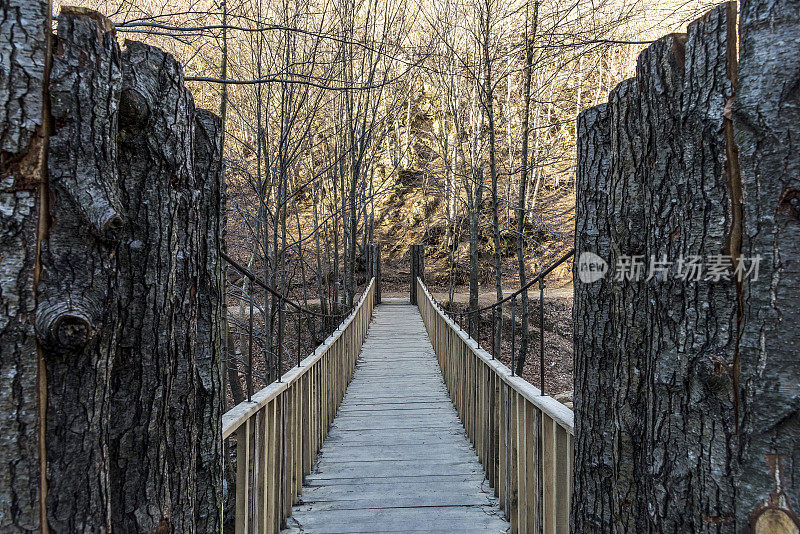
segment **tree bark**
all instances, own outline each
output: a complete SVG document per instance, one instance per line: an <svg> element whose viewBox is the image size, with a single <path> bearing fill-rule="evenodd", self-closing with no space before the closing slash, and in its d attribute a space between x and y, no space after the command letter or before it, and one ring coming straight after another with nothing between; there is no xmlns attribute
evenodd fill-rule
<svg viewBox="0 0 800 534"><path fill-rule="evenodd" d="M666 435L654 434L652 439L666 441L671 451L671 467L662 471L668 478L661 489L683 497L671 507L670 520L662 523L669 528L697 532L734 532L734 500L737 485L735 464L737 451L735 411L735 392L732 372L736 347L738 306L736 285L729 280L705 280L695 283L682 283L682 299L667 313L676 318L671 369L673 373L671 386L678 401L674 406L661 408L680 415L663 416L669 424ZM714 255L735 256L739 249L740 196L735 193L727 133L731 124L721 111L732 96L736 67L735 23L737 6L731 2L719 6L688 27L681 112L682 170L678 175L682 185L678 192L680 216L673 225L681 231L672 259L702 256L707 263ZM665 377L666 362L662 362L656 369Z"/></svg>
<svg viewBox="0 0 800 534"><path fill-rule="evenodd" d="M192 341L196 332L195 293L199 277L195 251L198 196L191 160L194 103L184 86L181 68L170 55L141 43L129 42L122 56L123 72L119 139L122 204L130 221L118 254L120 317L123 327L112 379L113 401L110 446L112 461L112 518L114 530L125 532L153 532L159 524L170 526L173 532L194 533L194 490L198 432L195 418L196 352Z"/></svg>
<svg viewBox="0 0 800 534"><path fill-rule="evenodd" d="M616 531L647 532L647 505L644 497L645 481L643 476L649 462L643 449L646 439L647 408L646 404L647 382L645 374L647 359L645 284L643 280L627 279L613 283L611 289L610 320L614 335L614 350L612 402L614 406L613 418L609 423L613 429L615 490L612 496L612 512ZM646 229L644 223L644 186L642 176L642 158L639 85L637 79L629 79L618 85L609 96L612 156L610 182L611 228L611 246L608 264L613 268L623 257L644 256L646 252Z"/></svg>
<svg viewBox="0 0 800 534"><path fill-rule="evenodd" d="M574 529L649 532L795 532L799 530L798 507L797 394L800 378L796 363L797 327L790 314L799 296L800 270L796 242L800 235L800 146L796 134L800 111L796 95L800 16L797 2L747 1L741 7L739 66L737 60L735 3L722 4L688 27L688 37L673 35L657 41L639 56L637 79L622 83L610 96L612 166L608 215L593 204L599 192L584 185L584 173L599 175L582 148L594 141L588 132L580 131L576 244L582 244L595 216L610 219L611 266L622 256L642 255L651 264L666 259L667 276L642 283L615 279L608 307L614 358L611 417L596 412L603 402L582 379L591 363L598 382L604 379L599 362L588 361L586 345L603 334L596 325L585 335L581 321L604 320L602 307L594 315L588 306L605 302L603 294L586 298L590 289L576 286L576 452ZM597 510L603 510L584 485L602 485L609 478L590 461L583 435L594 425L604 425L613 438L612 528L589 522ZM686 270L692 255L699 260L699 273ZM602 446L603 433L598 431L592 444Z"/></svg>
<svg viewBox="0 0 800 534"><path fill-rule="evenodd" d="M800 237L800 101L798 97L798 70L800 66L800 4L795 0L744 0L740 10L740 36L739 76L734 105L734 121L744 199L742 257L749 259L760 255L762 259L757 279L752 275L745 280L743 291L743 325L739 350L738 368L741 451L740 455L741 483L737 496L737 519L740 529L748 525L757 533L766 532L770 521L790 531L797 531L800 511L800 450L797 445L800 369L796 363L800 336L795 315L800 294L800 257L797 250Z"/></svg>
<svg viewBox="0 0 800 534"><path fill-rule="evenodd" d="M4 532L56 531L61 532L195 532L197 520L203 532L220 529L222 501L221 437L224 286L219 254L224 226L221 125L209 112L196 113L178 64L168 53L134 42L121 57L112 23L94 11L62 7L52 61L49 55L48 5L5 3L1 34L8 42L7 67L0 74L2 108L1 209L0 254L0 332L4 447L0 453L0 529Z"/></svg>
<svg viewBox="0 0 800 534"><path fill-rule="evenodd" d="M496 142L494 108L494 92L492 82L492 64L493 60L490 56L491 24L491 3L487 1L484 5L486 12L482 38L483 68L483 107L488 125L489 141L489 168L491 184L492 206L492 224L493 232L496 303L501 302L503 298L502 281L502 252L501 235L499 219L498 179L496 164ZM496 308L497 313L493 327L492 354L497 357L501 348L502 336L503 308L502 304L498 304Z"/></svg>
<svg viewBox="0 0 800 534"><path fill-rule="evenodd" d="M108 387L118 333L115 289L116 245L124 224L118 188L116 143L108 142L116 137L121 77L120 57L112 23L97 13L79 8L63 8L59 17L49 88L53 127L48 158L50 199L49 212L50 228L41 245L41 269L36 326L47 369L47 404L46 437L48 493L46 504L49 527L58 532L106 532L110 530L109 461L107 445L110 393Z"/></svg>
<svg viewBox="0 0 800 534"><path fill-rule="evenodd" d="M0 433L3 437L3 445L0 449L0 531L13 533L34 531L40 528L40 494L41 470L39 413L40 409L39 389L40 367L34 332L36 259L37 251L37 216L40 209L39 189L44 180L45 160L43 152L47 149L47 122L42 120L47 107L44 85L49 43L50 11L47 1L7 0L0 5L0 55L3 67L0 71L0 211Z"/></svg>
<svg viewBox="0 0 800 534"><path fill-rule="evenodd" d="M201 268L200 286L198 290L197 364L197 410L199 422L196 505L195 517L197 532L220 532L222 524L223 455L221 418L224 411L223 376L222 367L226 360L224 319L226 315L224 270L220 253L224 243L225 217L225 192L222 150L223 129L221 120L207 110L198 110L195 115L194 158L194 170L199 183L200 199L199 257L198 264Z"/></svg>
<svg viewBox="0 0 800 534"><path fill-rule="evenodd" d="M670 276L657 275L645 282L643 300L636 304L644 307L645 346L646 354L637 364L642 395L634 401L640 410L637 423L645 425L644 439L636 444L638 480L645 488L637 497L643 498L647 507L638 510L637 523L650 522L649 529L640 532L688 532L685 496L688 492L685 436L687 400L682 390L687 378L687 357L679 348L682 335L680 324L687 306L695 306L694 302L684 303L684 287L693 283ZM681 102L684 72L685 34L674 34L663 37L647 47L638 57L636 71L639 90L639 116L642 156L636 178L643 183L643 211L646 240L644 262L650 270L658 260L674 261L683 236L681 226L684 220L683 205L675 201L693 193L687 189L682 169ZM642 281L652 273L643 272Z"/></svg>
<svg viewBox="0 0 800 534"><path fill-rule="evenodd" d="M589 252L603 258L609 258L610 234L609 176L611 163L610 122L608 104L603 104L584 111L578 118L576 193L576 212L573 322L574 358L575 457L571 532L613 532L613 523L611 514L614 476L613 444L607 424L613 417L612 396L608 393L613 390L613 340L609 326L610 280L607 276L590 283L589 271L581 272L581 268L589 269Z"/></svg>

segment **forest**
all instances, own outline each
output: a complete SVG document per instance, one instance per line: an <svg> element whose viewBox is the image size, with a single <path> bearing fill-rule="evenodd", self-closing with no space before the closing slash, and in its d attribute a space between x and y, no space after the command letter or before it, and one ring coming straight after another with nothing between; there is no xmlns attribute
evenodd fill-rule
<svg viewBox="0 0 800 534"><path fill-rule="evenodd" d="M796 330L798 187L797 139L800 8L795 0L658 0L7 0L0 8L0 414L0 531L7 532L439 532L799 532ZM448 476L465 477L452 493Z"/></svg>
<svg viewBox="0 0 800 534"><path fill-rule="evenodd" d="M297 2L232 1L152 2L148 1L82 2L113 20L119 39L139 40L171 52L181 65L197 106L216 111L223 120L227 192L226 252L266 284L288 298L333 315L349 308L365 282L365 244L382 243L383 279L397 291L406 289L410 244L425 244L427 277L455 309L475 309L525 285L533 274L558 259L572 243L574 222L576 117L581 110L602 102L617 83L632 74L638 52L650 41L693 20L714 2L647 2L628 0L422 2L351 1ZM229 306L231 365L244 374L250 294L256 299L257 382L265 385L278 375L278 346L295 353L294 321L279 326L278 298L256 284L251 291L237 270L229 269ZM570 285L571 269L563 264L549 277L556 296L548 313L547 351L554 363L552 388L568 394L571 387L570 299L556 289ZM520 318L536 312L524 293L520 307ZM303 349L316 347L322 332Z"/></svg>

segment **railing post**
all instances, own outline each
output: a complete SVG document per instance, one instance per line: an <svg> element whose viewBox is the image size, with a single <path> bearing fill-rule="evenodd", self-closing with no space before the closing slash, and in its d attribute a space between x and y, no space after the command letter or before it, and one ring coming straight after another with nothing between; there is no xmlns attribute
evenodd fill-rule
<svg viewBox="0 0 800 534"><path fill-rule="evenodd" d="M375 264L374 273L375 283L373 297L373 304L380 304L381 302L381 254L381 244L374 244L375 249L374 252L374 260Z"/></svg>
<svg viewBox="0 0 800 534"><path fill-rule="evenodd" d="M366 248L366 264L367 284L371 278L375 278L375 283L373 297L373 304L380 304L381 294L380 288L381 280L381 263L380 244L368 244Z"/></svg>
<svg viewBox="0 0 800 534"><path fill-rule="evenodd" d="M283 363L284 338L285 332L285 321L284 304L283 295L279 299L279 309L278 313L279 317L278 326L277 360L276 381L281 383L283 371L282 367Z"/></svg>
<svg viewBox="0 0 800 534"><path fill-rule="evenodd" d="M425 260L424 245L420 244L418 246L418 264L417 275L420 280L425 284Z"/></svg>
<svg viewBox="0 0 800 534"><path fill-rule="evenodd" d="M249 314L248 337L248 359L246 379L247 393L247 399L249 403L252 400L253 390L253 382L252 378L253 374L253 333L254 329L253 322L253 285L252 280L248 283L249 297Z"/></svg>
<svg viewBox="0 0 800 534"><path fill-rule="evenodd" d="M416 258L417 254L417 245L411 245L410 250L410 302L413 306L417 304L416 291L416 276L417 262Z"/></svg>
<svg viewBox="0 0 800 534"><path fill-rule="evenodd" d="M410 285L410 304L417 305L417 292L416 279L419 278L424 282L424 246L420 244L411 245L410 254L411 252Z"/></svg>
<svg viewBox="0 0 800 534"><path fill-rule="evenodd" d="M545 374L544 347L544 294L545 282L543 277L539 277L540 301L539 323L540 329L539 342L540 358L540 391L541 395L545 395L545 388L544 384Z"/></svg>

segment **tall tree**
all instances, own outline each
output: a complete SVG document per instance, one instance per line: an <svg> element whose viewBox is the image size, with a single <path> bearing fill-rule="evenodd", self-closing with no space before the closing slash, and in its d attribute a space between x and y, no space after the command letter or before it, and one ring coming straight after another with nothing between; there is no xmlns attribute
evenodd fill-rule
<svg viewBox="0 0 800 534"><path fill-rule="evenodd" d="M529 1L526 4L525 35L525 63L523 71L523 99L521 163L516 215L517 231L517 256L519 283L521 288L527 286L527 264L525 254L525 222L527 218L527 214L525 201L527 197L527 186L529 178L530 160L529 144L530 128L531 89L535 46L538 26L539 0L534 0L532 8ZM529 302L527 289L521 293L521 321L523 326L516 371L521 374L526 361L529 339ZM528 9L532 9L532 13L528 14Z"/></svg>

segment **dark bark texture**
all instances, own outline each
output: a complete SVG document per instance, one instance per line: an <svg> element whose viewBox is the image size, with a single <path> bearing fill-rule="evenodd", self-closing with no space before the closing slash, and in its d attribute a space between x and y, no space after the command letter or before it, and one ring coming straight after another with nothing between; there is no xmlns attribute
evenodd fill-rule
<svg viewBox="0 0 800 534"><path fill-rule="evenodd" d="M677 349L681 334L679 325L687 304L684 300L684 283L671 276L656 276L645 282L645 310L644 333L647 345L645 359L635 372L640 373L641 395L637 402L646 409L637 415L645 425L645 434L637 446L639 475L644 491L642 496L646 507L637 511L642 519L647 512L649 524L646 529L641 521L638 532L687 532L684 496L687 492L684 435L681 428L686 425L686 397L682 389L686 379L686 357ZM637 170L637 179L643 183L644 190L642 211L645 234L644 265L652 266L655 261L676 259L682 234L683 205L675 201L686 197L686 184L682 169L681 107L684 71L685 35L670 35L657 40L638 56L636 72L639 88L642 161ZM646 278L650 273L644 270L641 277Z"/></svg>
<svg viewBox="0 0 800 534"><path fill-rule="evenodd" d="M800 426L798 416L797 325L790 313L797 303L800 274L797 241L800 236L800 166L798 76L800 69L800 10L797 2L755 1L741 5L739 62L737 66L736 4L722 4L689 26L688 35L670 35L647 47L638 58L636 79L624 82L610 94L608 107L589 110L579 118L576 252L597 249L613 271L619 258L640 255L644 266L638 281L618 277L604 290L612 274L588 287L581 285L576 267L575 336L576 445L573 531L660 532L797 532L799 455L796 444ZM702 270L694 276L686 267L692 256L698 258ZM665 273L647 269L664 260ZM749 271L760 254L759 272Z"/></svg>
<svg viewBox="0 0 800 534"><path fill-rule="evenodd" d="M744 199L742 256L748 258L761 256L759 278L749 277L743 287L743 324L739 355L741 466L741 484L737 496L737 518L740 525L750 524L754 532L798 531L800 507L800 451L797 438L800 433L800 367L797 362L800 333L796 314L800 295L800 122L800 3L796 0L746 0L741 3L739 73L734 109L734 125Z"/></svg>
<svg viewBox="0 0 800 534"><path fill-rule="evenodd" d="M40 482L38 372L39 361L34 332L35 301L34 280L36 260L39 187L43 178L42 152L45 141L43 114L45 108L43 84L48 47L49 13L47 1L7 0L0 4L0 57L3 66L0 70L0 432L3 442L0 452L0 531L11 533L37 531L40 526Z"/></svg>
<svg viewBox="0 0 800 534"><path fill-rule="evenodd" d="M609 313L610 281L604 277L594 283L584 283L579 278L582 264L587 270L591 253L603 258L609 258L610 233L608 213L610 209L608 188L611 159L608 104L604 104L585 110L578 118L578 158L581 163L576 179L576 189L582 202L576 205L574 305L574 352L576 356L574 372L576 386L574 396L575 411L586 415L575 420L575 473L571 527L573 532L608 532L612 530L611 501L613 490L613 441L604 427L592 422L609 420L613 415L611 402L613 359Z"/></svg>
<svg viewBox="0 0 800 534"><path fill-rule="evenodd" d="M197 289L201 275L197 267L199 193L192 164L194 103L183 85L183 73L173 57L153 47L130 41L122 54L123 82L120 106L119 167L121 198L128 222L118 253L119 314L122 327L111 383L113 391L111 433L112 522L114 530L122 532L153 532L161 521L171 526L172 532L195 532L194 510L197 452L197 376L195 339L197 330Z"/></svg>
<svg viewBox="0 0 800 534"><path fill-rule="evenodd" d="M112 23L94 11L62 7L56 35L51 37L47 2L4 2L0 24L4 65L0 72L1 129L0 252L0 405L4 446L0 450L0 532L219 532L222 516L222 364L224 360L224 278L220 253L225 225L221 122L209 112L195 110L180 67L171 55L140 43L128 43L124 55L119 48Z"/></svg>
<svg viewBox="0 0 800 534"><path fill-rule="evenodd" d="M206 110L198 110L195 115L194 168L199 185L200 198L199 213L199 265L203 266L198 293L197 355L197 413L200 418L198 442L196 505L196 527L198 532L220 532L222 523L223 458L221 418L224 408L222 367L225 361L225 336L223 320L225 316L225 278L220 251L223 246L225 225L224 198L225 192L221 152L223 132L221 119Z"/></svg>
<svg viewBox="0 0 800 534"><path fill-rule="evenodd" d="M614 447L614 491L612 495L612 515L616 531L646 532L647 508L644 496L646 467L647 461L644 450L647 418L645 369L647 364L646 314L646 288L642 279L627 278L611 284L609 318L612 329L613 359L611 382L613 387L610 393L615 409L609 423ZM610 191L610 252L608 262L612 268L626 257L644 256L646 252L646 229L644 223L643 151L640 112L640 88L636 78L622 82L609 95L611 152Z"/></svg>
<svg viewBox="0 0 800 534"><path fill-rule="evenodd" d="M670 416L669 443L675 445L671 468L663 470L662 489L681 496L672 506L670 526L683 531L706 532L734 532L735 462L737 450L733 372L736 346L738 305L736 284L730 280L713 278L695 283L681 283L682 299L672 306L675 320L674 384L681 414ZM735 3L725 3L689 26L681 113L682 165L680 198L681 216L676 220L681 236L672 252L677 257L701 256L707 259L715 255L736 256L739 248L740 197L734 198L735 162L733 170L728 159L730 122L723 113L732 96L736 69L735 50Z"/></svg>
<svg viewBox="0 0 800 534"><path fill-rule="evenodd" d="M50 200L49 209L50 229L41 246L41 269L36 327L47 369L47 413L46 434L48 491L46 505L49 527L57 532L104 532L110 530L107 433L109 421L109 382L117 330L114 282L116 240L124 225L119 202L116 143L117 117L121 79L120 58L112 24L95 13L66 7L59 17L50 78L50 103L53 125L48 158Z"/></svg>

